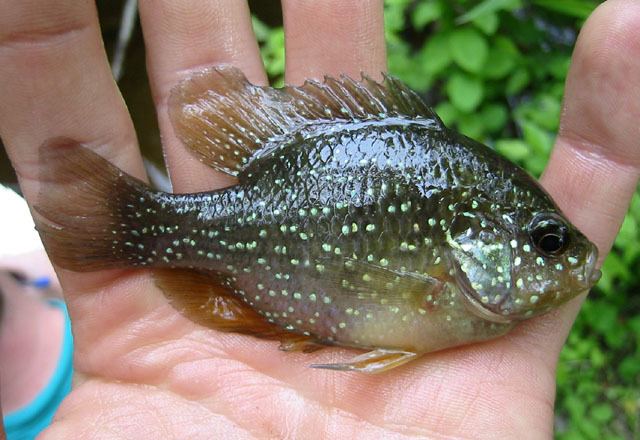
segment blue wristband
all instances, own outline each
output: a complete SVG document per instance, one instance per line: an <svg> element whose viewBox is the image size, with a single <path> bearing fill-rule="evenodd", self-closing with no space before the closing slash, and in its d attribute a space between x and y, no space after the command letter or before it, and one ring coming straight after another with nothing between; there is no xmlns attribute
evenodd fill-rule
<svg viewBox="0 0 640 440"><path fill-rule="evenodd" d="M73 372L73 338L71 330L71 323L65 303L57 299L50 299L49 304L62 310L64 314L65 326L61 352L58 364L49 382L35 399L26 406L6 415L4 419L4 426L7 436L7 440L29 440L33 439L50 424L59 405L64 398L70 391Z"/></svg>

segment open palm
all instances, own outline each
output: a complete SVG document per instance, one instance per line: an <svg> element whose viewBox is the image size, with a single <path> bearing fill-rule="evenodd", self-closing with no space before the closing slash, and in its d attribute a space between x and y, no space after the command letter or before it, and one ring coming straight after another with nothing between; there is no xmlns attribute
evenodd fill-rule
<svg viewBox="0 0 640 440"><path fill-rule="evenodd" d="M143 270L80 274L60 270L60 276L74 325L76 384L45 436L56 438L383 438L410 436L472 438L544 438L552 435L556 359L579 307L580 299L546 316L524 323L506 337L490 342L432 354L385 374L373 376L308 369L307 364L333 362L353 356L345 350L329 348L312 354L278 352L277 343L205 329L187 320L173 309ZM104 55L95 8L90 2L37 0L0 0L0 133L29 200L38 192L37 148L50 137L67 136L88 145L132 175L144 175L133 126L111 75ZM568 83L561 131L543 183L568 216L606 254L622 220L640 173L640 34L640 5L633 0L609 0L596 11L580 35ZM252 29L247 3L239 0L140 0L140 12L147 48L150 77L158 112L167 162L175 189L181 192L207 190L227 183L198 162L175 140L166 109L169 89L193 70L213 64L232 64L242 69L254 84L267 82ZM386 68L381 0L349 1L283 0L287 55L286 82L295 83L325 74L376 74Z"/></svg>

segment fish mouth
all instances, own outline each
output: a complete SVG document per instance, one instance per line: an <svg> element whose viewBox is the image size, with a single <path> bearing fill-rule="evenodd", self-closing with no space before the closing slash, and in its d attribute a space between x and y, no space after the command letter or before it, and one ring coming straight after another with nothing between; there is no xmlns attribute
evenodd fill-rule
<svg viewBox="0 0 640 440"><path fill-rule="evenodd" d="M574 273L574 277L577 281L577 287L582 290L589 290L599 281L603 273L596 267L598 258L598 251L595 245L592 244L589 254L583 268Z"/></svg>
<svg viewBox="0 0 640 440"><path fill-rule="evenodd" d="M594 269L591 274L589 278L589 281L592 288L598 281L599 281L602 276L602 271L598 269Z"/></svg>
<svg viewBox="0 0 640 440"><path fill-rule="evenodd" d="M588 258L587 263L585 266L585 278L589 284L588 287L589 288L593 287L600 279L602 275L601 270L596 267L597 262L598 258L598 250L596 246L592 244L592 250Z"/></svg>

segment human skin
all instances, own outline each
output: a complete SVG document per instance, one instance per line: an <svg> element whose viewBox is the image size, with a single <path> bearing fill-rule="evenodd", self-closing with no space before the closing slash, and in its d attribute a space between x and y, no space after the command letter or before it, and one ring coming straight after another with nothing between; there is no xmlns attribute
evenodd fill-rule
<svg viewBox="0 0 640 440"><path fill-rule="evenodd" d="M64 334L64 316L61 310L53 307L46 302L41 292L29 287L21 285L3 270L0 270L0 291L3 296L4 308L0 322L0 357L2 364L0 371L1 405L5 412L11 412L23 407L33 400L50 379L58 363Z"/></svg>
<svg viewBox="0 0 640 440"><path fill-rule="evenodd" d="M431 438L548 438L552 436L556 362L584 296L547 315L527 321L501 339L431 354L383 375L370 376L308 369L310 363L330 363L353 356L349 349L326 349L309 355L278 352L276 343L234 334L224 334L194 325L172 309L145 271L116 271L82 274L58 270L75 330L77 383L43 438L400 438L420 435ZM127 172L145 177L132 123L110 73L101 42L94 4L84 0L0 0L0 132L27 198L33 203L38 189L37 149L48 139L64 135L83 142ZM609 0L598 8L581 32L569 75L559 137L542 182L570 219L599 247L602 257L608 252L624 216L640 174L640 6L636 0ZM147 63L169 170L176 192L214 189L230 181L201 165L177 142L167 117L167 98L171 87L195 69L224 62L242 68L253 83L267 83L245 2L237 0L140 0L140 14L147 47ZM326 73L358 75L361 70L375 75L386 68L381 0L283 0L287 55L286 81L295 84Z"/></svg>

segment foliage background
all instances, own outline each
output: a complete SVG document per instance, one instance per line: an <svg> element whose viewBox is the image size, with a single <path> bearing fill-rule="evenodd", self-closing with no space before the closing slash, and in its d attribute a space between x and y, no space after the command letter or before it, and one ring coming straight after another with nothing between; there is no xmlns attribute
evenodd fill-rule
<svg viewBox="0 0 640 440"><path fill-rule="evenodd" d="M386 0L385 5L385 20L390 72L421 93L448 125L493 147L537 176L541 174L548 159L558 127L565 79L569 68L572 49L581 25L600 2L593 0L452 0ZM637 192L612 252L604 263L603 278L584 305L562 353L558 371L558 391L556 409L556 437L560 439L623 439L640 438L640 297L640 278L634 269L640 265L640 192ZM268 72L275 84L281 84L284 67L284 34L281 26L268 26L256 17L254 25Z"/></svg>

